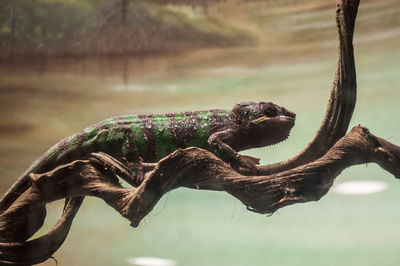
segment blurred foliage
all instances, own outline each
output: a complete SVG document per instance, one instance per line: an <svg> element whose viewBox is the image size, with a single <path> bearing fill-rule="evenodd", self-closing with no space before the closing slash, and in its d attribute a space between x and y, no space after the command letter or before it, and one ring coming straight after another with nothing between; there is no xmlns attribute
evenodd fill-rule
<svg viewBox="0 0 400 266"><path fill-rule="evenodd" d="M195 0L185 8L177 8L170 4L159 3L163 1L107 0L2 0L0 7L0 48L2 52L2 57L17 55L46 54L100 54L133 53L147 51L171 50L195 46L226 45L231 45L249 41L250 36L243 31L236 28L223 25L214 19L207 18L206 7L195 8L197 4Z"/></svg>
<svg viewBox="0 0 400 266"><path fill-rule="evenodd" d="M0 24L4 27L8 26L9 30L4 32L11 34L13 29L15 32L21 31L43 42L50 43L73 36L85 22L86 17L93 15L93 4L99 1L82 1L82 4L77 1L68 0L64 1L45 0L32 0L28 1L22 0L2 0L0 7Z"/></svg>

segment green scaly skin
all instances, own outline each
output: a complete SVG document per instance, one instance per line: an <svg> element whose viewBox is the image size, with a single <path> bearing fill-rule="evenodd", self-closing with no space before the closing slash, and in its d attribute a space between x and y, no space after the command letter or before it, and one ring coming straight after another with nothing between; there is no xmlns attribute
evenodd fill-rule
<svg viewBox="0 0 400 266"><path fill-rule="evenodd" d="M107 119L84 129L69 137L64 139L51 148L38 159L26 170L6 193L0 201L0 212L6 210L30 185L29 173L42 173L50 170L58 166L86 156L93 152L104 152L122 161L129 163L156 162L179 148L196 147L206 149L213 152L222 159L230 163L236 168L241 167L251 169L255 169L259 159L239 154L236 152L247 149L271 145L285 140L294 124L295 114L273 103L259 102L246 102L235 105L231 111L218 109L206 111L139 115L128 115ZM134 179L130 184L135 184Z"/></svg>

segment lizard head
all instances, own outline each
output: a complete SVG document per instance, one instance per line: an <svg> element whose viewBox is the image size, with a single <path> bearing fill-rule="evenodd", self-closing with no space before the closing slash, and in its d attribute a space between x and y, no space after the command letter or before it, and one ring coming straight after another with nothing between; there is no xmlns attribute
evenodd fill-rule
<svg viewBox="0 0 400 266"><path fill-rule="evenodd" d="M287 139L291 130L295 123L295 114L285 108L270 102L241 102L243 103L236 104L233 109L233 113L237 124L244 132L247 139L246 142L251 144L252 147L260 147L267 146L278 143Z"/></svg>

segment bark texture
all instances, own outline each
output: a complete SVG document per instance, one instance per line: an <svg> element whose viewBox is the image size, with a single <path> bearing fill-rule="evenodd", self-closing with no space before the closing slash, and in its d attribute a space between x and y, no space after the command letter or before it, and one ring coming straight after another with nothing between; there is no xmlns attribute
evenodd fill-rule
<svg viewBox="0 0 400 266"><path fill-rule="evenodd" d="M137 187L124 188L120 185L119 178L130 180L131 169L111 156L103 153L93 153L87 158L76 160L68 164L62 165L44 174L30 174L31 188L21 201L0 214L0 263L15 265L35 264L46 260L61 246L67 235L74 218L85 196L94 196L102 199L127 219L133 227L137 227L142 219L150 212L164 194L178 187L225 191L240 200L249 210L263 214L270 214L285 206L302 202L317 201L328 192L334 180L344 169L353 165L374 162L400 179L400 147L370 133L366 127L357 126L346 134L356 101L356 77L352 41L359 0L338 0L336 17L339 36L339 61L326 113L321 126L312 142L298 155L284 162L260 167L256 174L236 171L223 161L210 152L197 148L179 150L167 156L153 166L146 166L151 170ZM59 221L48 233L34 240L28 240L42 225L46 215L45 204L62 198L66 198L65 208Z"/></svg>
<svg viewBox="0 0 400 266"><path fill-rule="evenodd" d="M356 92L357 86L353 47L352 43L356 18L359 4L359 0L337 0L336 23L338 31L338 38L339 42L338 47L338 62L327 108L322 123L313 140L297 155L285 161L260 167L260 173L264 175L275 173L296 167L307 163L317 159L327 152L327 150L346 134L353 112L356 102Z"/></svg>

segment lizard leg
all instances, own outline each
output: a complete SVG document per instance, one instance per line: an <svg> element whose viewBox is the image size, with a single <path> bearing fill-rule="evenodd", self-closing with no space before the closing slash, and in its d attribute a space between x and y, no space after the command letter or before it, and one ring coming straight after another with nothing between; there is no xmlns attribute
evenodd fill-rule
<svg viewBox="0 0 400 266"><path fill-rule="evenodd" d="M136 187L140 185L144 179L145 175L145 170L143 159L139 154L136 145L133 143L128 141L123 144L122 148L122 152L123 158L124 158L131 173L131 178L128 180L125 179L129 184Z"/></svg>
<svg viewBox="0 0 400 266"><path fill-rule="evenodd" d="M229 137L233 133L229 130L225 131L219 132L212 134L208 140L208 143L216 155L228 162L232 164L232 166L237 167L241 167L249 169L256 169L261 159L245 155L242 155L237 152L230 146L225 142L224 143L223 139Z"/></svg>

